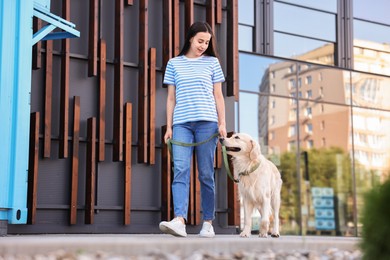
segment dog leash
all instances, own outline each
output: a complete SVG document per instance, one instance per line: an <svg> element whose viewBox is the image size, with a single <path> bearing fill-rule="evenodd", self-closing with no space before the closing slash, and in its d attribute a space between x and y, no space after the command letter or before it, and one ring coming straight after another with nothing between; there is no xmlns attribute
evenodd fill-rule
<svg viewBox="0 0 390 260"><path fill-rule="evenodd" d="M219 135L219 133L215 133L207 139L203 141L195 143L188 143L176 141L171 139L167 139L167 144L169 152L171 156L171 159L173 162L172 147L173 144L187 147L198 146L202 144L206 143ZM238 183L239 181L234 179L230 171L226 150L226 148L224 145L220 145L222 146L222 152L223 156L224 164L227 174L233 182Z"/></svg>
<svg viewBox="0 0 390 260"><path fill-rule="evenodd" d="M222 152L224 163L224 164L227 174L233 182L238 183L239 183L239 180L234 179L230 171L229 165L228 163L228 159L226 150L226 146L222 145L221 144L222 148Z"/></svg>

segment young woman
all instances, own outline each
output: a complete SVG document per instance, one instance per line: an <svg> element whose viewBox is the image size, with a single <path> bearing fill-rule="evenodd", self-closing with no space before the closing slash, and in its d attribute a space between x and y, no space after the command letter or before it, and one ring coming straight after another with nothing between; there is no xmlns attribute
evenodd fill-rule
<svg viewBox="0 0 390 260"><path fill-rule="evenodd" d="M198 143L206 140L218 132L221 137L226 137L225 110L225 105L221 86L225 79L218 59L215 45L216 41L210 25L204 22L195 22L189 29L182 49L178 56L170 59L167 65L164 77L164 84L168 85L167 108L167 128L164 138L165 142L169 139L186 143ZM187 237L185 222L187 217L190 183L190 165L193 151L195 148L201 191L201 203L203 214L203 225L199 235L203 237L214 237L215 233L212 224L215 214L214 156L218 138L216 137L205 143L194 147L172 145L174 172L174 178L172 184L173 203L175 218L170 221L162 221L159 226L161 231L176 236Z"/></svg>

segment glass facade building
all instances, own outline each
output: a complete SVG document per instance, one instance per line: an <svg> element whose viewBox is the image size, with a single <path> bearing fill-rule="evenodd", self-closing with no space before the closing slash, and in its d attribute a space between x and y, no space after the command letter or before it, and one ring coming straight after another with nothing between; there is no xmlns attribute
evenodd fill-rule
<svg viewBox="0 0 390 260"><path fill-rule="evenodd" d="M388 1L339 0L321 1L295 0L271 1L246 0L239 2L239 98L237 105L237 123L235 131L248 133L260 142L263 151L281 170L283 180L281 218L281 234L308 234L350 236L359 236L361 229L361 213L364 193L388 178L390 170L390 103L388 99L390 95L390 19L386 12L390 6Z"/></svg>

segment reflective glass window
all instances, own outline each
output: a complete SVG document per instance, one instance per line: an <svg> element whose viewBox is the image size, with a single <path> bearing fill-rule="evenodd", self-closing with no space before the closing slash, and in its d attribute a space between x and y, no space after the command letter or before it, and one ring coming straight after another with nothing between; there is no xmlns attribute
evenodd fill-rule
<svg viewBox="0 0 390 260"><path fill-rule="evenodd" d="M390 75L390 26L382 25L355 19L354 22L354 69L357 70L388 75Z"/></svg>
<svg viewBox="0 0 390 260"><path fill-rule="evenodd" d="M390 78L371 74L354 72L350 74L352 104L355 106L376 108L388 110L390 109Z"/></svg>
<svg viewBox="0 0 390 260"><path fill-rule="evenodd" d="M389 14L390 6L390 2L387 0L377 0L368 2L367 0L354 0L353 3L353 9L354 17L371 21L374 21L382 23L389 24L390 26L390 18Z"/></svg>
<svg viewBox="0 0 390 260"><path fill-rule="evenodd" d="M355 165L356 195L358 214L358 220L360 218L364 202L364 194L386 178L390 170L389 164L390 156L390 133L388 130L390 127L390 112L386 111L353 107L352 110L353 117L354 153ZM360 235L360 229L358 229L358 234ZM358 228L360 225L358 222Z"/></svg>
<svg viewBox="0 0 390 260"><path fill-rule="evenodd" d="M249 0L241 1L243 0L239 1L238 2L239 22L240 24L244 24L254 26L255 21L254 14L254 0Z"/></svg>
<svg viewBox="0 0 390 260"><path fill-rule="evenodd" d="M251 135L254 139L258 141L259 135L259 112L258 114L259 108L259 98L258 94L252 94L240 92L239 99L240 97L239 108L239 132L243 132Z"/></svg>
<svg viewBox="0 0 390 260"><path fill-rule="evenodd" d="M295 75L288 72L292 62L286 62L280 63L280 60L270 58L258 55L254 55L241 53L239 55L239 72L240 70L239 85L241 90L245 90L258 92L269 93L272 91L272 93L282 95L289 95L288 91L290 83L289 79L295 80L295 78L290 76L286 79L282 79L287 75Z"/></svg>
<svg viewBox="0 0 390 260"><path fill-rule="evenodd" d="M390 45L390 26L382 25L363 21L359 20L354 20L354 39L357 41L353 44L356 46L366 46L363 41L372 42L373 46L371 47L374 49L378 48L374 43L386 45Z"/></svg>
<svg viewBox="0 0 390 260"><path fill-rule="evenodd" d="M239 43L238 41L239 46L239 50L251 52L253 51L253 28L249 26L239 25Z"/></svg>
<svg viewBox="0 0 390 260"><path fill-rule="evenodd" d="M334 42L336 38L336 23L335 15L319 11L304 8L286 4L274 2L274 28L276 31L311 37L319 39L326 40Z"/></svg>
<svg viewBox="0 0 390 260"><path fill-rule="evenodd" d="M301 165L303 178L309 181L309 194L305 195L302 199L306 221L303 222L308 234L315 234L320 230L334 232L343 236L352 234L350 228L353 223L353 213L352 164L351 156L352 150L352 145L350 135L352 132L350 122L351 112L350 107L341 105L324 104L326 113L321 113L319 110L313 109L310 117L304 114L303 109L299 110L301 114L299 118L301 145L301 150L305 151L306 155L302 156ZM299 104L301 108L317 107L317 103L300 101ZM328 202L338 201L338 205ZM323 130L326 124L326 131Z"/></svg>
<svg viewBox="0 0 390 260"><path fill-rule="evenodd" d="M337 0L318 1L308 0L284 0L278 2L283 2L296 4L298 5L305 6L313 8L331 12L336 13L337 11ZM385 1L387 0L382 0Z"/></svg>
<svg viewBox="0 0 390 260"><path fill-rule="evenodd" d="M318 63L334 65L334 46L336 39L336 14L327 12L279 2L274 2L274 55L282 57L286 57Z"/></svg>
<svg viewBox="0 0 390 260"><path fill-rule="evenodd" d="M274 35L274 55L280 57L287 57L310 62L329 65L335 65L334 52L334 44L326 41L316 40L299 36L295 36L283 33L275 32Z"/></svg>
<svg viewBox="0 0 390 260"><path fill-rule="evenodd" d="M350 105L351 100L350 91L350 73L339 69L335 69L323 66L316 65L310 66L302 66L298 76L304 78L304 85L303 83L299 90L306 94L301 97L310 100L314 100L319 103L311 109L320 109L320 101L336 103Z"/></svg>

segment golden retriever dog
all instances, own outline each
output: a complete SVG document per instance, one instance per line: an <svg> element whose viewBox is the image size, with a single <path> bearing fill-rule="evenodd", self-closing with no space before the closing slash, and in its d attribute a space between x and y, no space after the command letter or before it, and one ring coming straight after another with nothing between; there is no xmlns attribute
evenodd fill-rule
<svg viewBox="0 0 390 260"><path fill-rule="evenodd" d="M244 208L244 227L240 235L242 237L250 237L251 233L252 217L252 213L254 208L259 210L261 217L259 237L267 237L270 224L270 217L273 216L273 227L271 233L271 237L279 237L279 212L281 200L280 196L282 184L281 174L273 163L264 157L261 153L260 145L247 134L242 133L238 133L228 138L221 138L219 142L226 147L227 154L232 156L232 162L234 170L234 178L238 185Z"/></svg>

